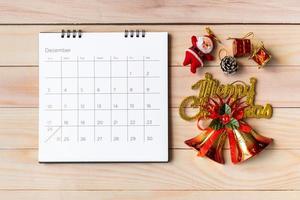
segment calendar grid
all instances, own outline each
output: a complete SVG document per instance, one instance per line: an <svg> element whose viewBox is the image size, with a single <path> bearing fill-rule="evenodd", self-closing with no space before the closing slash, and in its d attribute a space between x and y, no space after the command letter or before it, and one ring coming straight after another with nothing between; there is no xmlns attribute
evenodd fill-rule
<svg viewBox="0 0 300 200"><path fill-rule="evenodd" d="M127 127L125 128L127 128L126 132L127 130L126 136L127 136L126 138L128 143L129 136L129 132L128 123L129 119L129 115L128 113L129 113L128 109L129 111L128 104L129 104L128 101L129 97L128 90L128 84L129 86L128 81L129 83L128 78L129 74L128 73L128 55L126 58L126 72L127 78L126 82L127 88L126 86L127 90L127 96L126 94L127 100L126 99L127 104L126 108L127 110L127 117L126 115L127 123Z"/></svg>
<svg viewBox="0 0 300 200"><path fill-rule="evenodd" d="M93 89L94 91L94 103L93 101L94 105L94 121L93 119L94 123L94 144L96 141L96 82L95 73L96 75L95 68L95 57L94 55L93 69L93 73L94 77L93 81L94 85Z"/></svg>
<svg viewBox="0 0 300 200"><path fill-rule="evenodd" d="M150 62L160 62L160 60L158 59L148 59L143 61ZM112 60L110 59L106 59L108 60L95 60L95 62L111 62ZM133 59L135 60L130 60L130 62L140 62L144 60L142 59ZM57 62L61 62L58 60L46 60L43 62L51 62L49 63L54 62L54 63ZM123 62L127 60L125 59L117 59L119 60L113 60L114 63L115 62ZM62 62L76 62L76 60L68 59L70 60L65 60ZM89 59L80 61L81 62L94 62L93 60L87 60Z"/></svg>
<svg viewBox="0 0 300 200"><path fill-rule="evenodd" d="M77 142L79 142L79 136L80 138L79 133L79 111L80 107L79 102L79 68L78 55L77 57L76 63L77 77L77 110L78 108L77 113Z"/></svg>
<svg viewBox="0 0 300 200"><path fill-rule="evenodd" d="M62 96L63 90L63 77L62 79L63 75L63 69L62 60L62 56L60 59L60 66L61 78L60 82L61 80L61 89L60 87L61 91L59 92L61 92L60 96L61 104L61 112L60 110L61 114L60 112L61 116L61 125L60 130L61 128L61 134L60 139L62 143L63 139L63 127L62 129L63 125L63 111L62 113L63 109L63 94Z"/></svg>
<svg viewBox="0 0 300 200"><path fill-rule="evenodd" d="M161 126L159 125L129 125L132 127L141 127L145 126L154 127ZM94 127L95 125L93 124L91 125L82 125L79 127ZM60 127L59 125L45 125L45 127ZM63 125L62 127L77 127L77 125ZM96 125L96 127L110 127L110 125ZM127 127L127 125L113 125L116 127Z"/></svg>
<svg viewBox="0 0 300 200"><path fill-rule="evenodd" d="M143 62L142 60L143 70L143 142L145 142L145 63L144 61L145 59L143 55Z"/></svg>
<svg viewBox="0 0 300 200"><path fill-rule="evenodd" d="M113 130L112 125L113 125L112 120L113 120L112 117L113 119L112 112L112 58L110 55L110 114L111 112L110 117L110 126L111 124L110 129L110 141L112 141L113 134L112 133Z"/></svg>
<svg viewBox="0 0 300 200"><path fill-rule="evenodd" d="M93 110L97 111L98 110L109 111L112 109L102 109L104 108L99 109L95 108L97 109L91 108L93 109L83 109L86 111L95 111ZM158 111L161 109L157 108L145 108L146 111ZM61 111L60 107L59 109L45 109L45 111ZM65 109L62 111L76 111L79 109ZM129 110L129 109L125 108L126 109L118 108L118 109L113 109L115 110L120 110L118 111L126 110L124 111ZM140 110L145 110L143 109L130 109L131 110L139 111Z"/></svg>
<svg viewBox="0 0 300 200"><path fill-rule="evenodd" d="M81 63L87 62L86 60L82 60L78 55L76 60L63 60L66 58L60 57L60 76L46 76L45 79L60 79L60 92L55 92L55 90L46 92L45 95L60 95L60 108L58 109L52 108L43 110L48 111L60 111L61 120L60 125L45 125L45 127L58 127L58 129L54 129L45 141L47 142L56 134L60 131L60 141L63 142L65 137L68 137L63 132L63 128L72 127L76 128L77 142L81 142L83 136L81 136L81 127L89 127L93 128L93 138L94 144L97 140L97 127L110 127L110 141L115 141L113 127L126 127L126 139L128 143L130 138L129 132L129 127L142 127L142 141L145 142L149 139L146 136L146 127L156 127L161 125L149 123L146 119L146 111L159 111L161 108L153 108L146 106L146 95L157 95L161 92L151 91L146 86L146 79L159 79L160 76L150 74L146 72L145 68L148 61L160 61L158 60L146 60L144 55L141 60L132 60L127 56L125 61L126 69L126 76L113 76L113 70L115 70L112 63L116 62L112 56L110 56L109 63L109 76L97 76L96 72L97 70L95 55L93 58L93 63L91 63L92 69L90 76L81 76L81 71L85 69L83 64L81 68ZM97 120L96 111L110 111L110 123L97 125ZM141 102L142 100L142 108L135 108L129 107L129 95L142 95ZM133 75L129 74L129 62L139 61L142 69L142 75ZM126 108L121 108L113 107L113 95L122 95L126 96ZM141 81L142 92L129 92L129 79L140 79ZM109 79L109 92L97 91L96 86L96 79ZM98 108L97 105L96 95L109 95L109 108ZM113 112L116 111L126 111L126 120L125 124L114 124L114 119ZM126 79L126 92L116 92L113 86L113 82L116 79ZM64 76L63 69L64 71L64 63L71 63L71 62L75 63L76 76ZM135 120L130 121L129 110L136 111L142 111L141 120L144 122L141 124L136 124ZM73 95L76 96L76 100L77 108L69 108L64 103L64 98L69 95ZM91 108L81 107L81 97L85 95L90 95L93 102L93 107ZM76 80L76 92L72 92L72 90L64 89L63 81L66 79ZM82 121L80 116L82 111L91 111L90 114L92 118L93 124L85 124L86 122ZM81 88L81 79L91 79L92 89L93 92L89 92ZM72 124L64 119L68 114L64 111L76 111L76 125ZM59 61L57 60L51 60L54 63Z"/></svg>
<svg viewBox="0 0 300 200"><path fill-rule="evenodd" d="M101 94L128 94L127 92L122 92L104 93L105 92L101 93L89 93L77 92L79 93L75 92L77 93L62 93L62 95L78 95L76 94L85 95ZM133 92L129 93L130 94L161 94L158 92L146 92L148 93L140 92ZM61 95L60 91L59 93L47 93L44 95Z"/></svg>
<svg viewBox="0 0 300 200"><path fill-rule="evenodd" d="M107 76L90 76L90 77L88 76L84 77L86 76L81 76L78 78L83 79L88 78L86 79L93 78L108 78L106 79L114 78L125 79L129 78L129 77L115 76L111 77ZM59 75L58 77L52 76L48 76L44 78L50 79L54 79L61 78ZM132 78L142 78L145 76L130 76L131 79ZM75 77L61 77L64 79L69 79L67 78L72 79L77 78L77 76ZM147 78L160 78L160 76L147 76Z"/></svg>

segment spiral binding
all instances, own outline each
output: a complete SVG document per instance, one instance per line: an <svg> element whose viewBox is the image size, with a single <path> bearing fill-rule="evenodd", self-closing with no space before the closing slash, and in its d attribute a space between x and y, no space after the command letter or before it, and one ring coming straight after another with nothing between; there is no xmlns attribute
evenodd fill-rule
<svg viewBox="0 0 300 200"><path fill-rule="evenodd" d="M70 29L66 30L62 29L61 34L61 38L77 38L75 37L81 38L82 36L82 30L80 30L76 31L75 29L71 31ZM137 29L137 30L133 31L135 30L125 30L124 35L125 38L131 37L131 38L135 37L139 38L137 37L145 37L146 33L145 34L145 30L141 30L141 31Z"/></svg>
<svg viewBox="0 0 300 200"><path fill-rule="evenodd" d="M141 30L141 31L137 29L138 30L133 31L135 30L125 30L124 32L124 36L125 38L132 37L130 38L137 37L141 37L139 36L144 37L145 37L145 30Z"/></svg>
<svg viewBox="0 0 300 200"><path fill-rule="evenodd" d="M81 38L82 36L82 30L77 30L79 31L74 30L70 31L72 30L66 30L62 29L61 34L61 38L66 38L64 37L69 38L73 37L71 38L77 38L75 37Z"/></svg>

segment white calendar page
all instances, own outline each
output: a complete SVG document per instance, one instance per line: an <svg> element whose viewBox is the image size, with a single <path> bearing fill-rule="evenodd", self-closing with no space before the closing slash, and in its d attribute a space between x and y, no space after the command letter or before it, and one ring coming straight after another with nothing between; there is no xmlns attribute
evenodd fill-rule
<svg viewBox="0 0 300 200"><path fill-rule="evenodd" d="M124 32L120 33L83 33L81 38L75 37L61 38L61 33L40 33L39 40L39 162L147 162L168 161L168 68L167 55L168 41L166 32L146 32L145 37L124 37Z"/></svg>

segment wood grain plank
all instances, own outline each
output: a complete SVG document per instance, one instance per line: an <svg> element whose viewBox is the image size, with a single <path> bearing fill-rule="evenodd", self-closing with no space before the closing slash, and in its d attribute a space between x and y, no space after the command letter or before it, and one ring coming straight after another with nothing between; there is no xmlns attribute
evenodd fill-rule
<svg viewBox="0 0 300 200"><path fill-rule="evenodd" d="M27 148L38 148L38 108L1 108L0 111L0 149Z"/></svg>
<svg viewBox="0 0 300 200"><path fill-rule="evenodd" d="M114 199L123 200L141 199L148 200L154 200L152 199L161 200L180 200L184 199L195 200L199 200L200 197L203 200L228 199L235 200L253 200L251 199L262 200L269 199L276 200L280 200L284 199L289 200L298 200L300 193L299 191L118 191L114 192L110 191L0 191L0 195L3 199L8 200L30 200L34 199L45 200L54 200L52 199L67 200L71 199L74 200L80 200L84 199L95 200L116 200Z"/></svg>
<svg viewBox="0 0 300 200"><path fill-rule="evenodd" d="M15 149L34 148L38 148L38 108L0 108L0 149ZM299 137L298 129L295 123L296 122L300 121L300 108L275 108L273 119L249 119L248 121L255 130L266 136L274 138L274 143L267 149L299 149L300 138ZM177 108L170 109L170 130L169 134L170 140L170 148L188 148L184 143L185 140L194 136L199 132L196 127L195 122L186 122L179 117L178 111ZM228 144L226 144L226 148L228 148Z"/></svg>
<svg viewBox="0 0 300 200"><path fill-rule="evenodd" d="M38 68L23 67L17 68L3 67L5 68L0 68L0 105L8 107L36 107L38 104Z"/></svg>
<svg viewBox="0 0 300 200"><path fill-rule="evenodd" d="M229 162L229 151L225 151L226 157L226 165L220 165L206 159L199 158L193 150L176 150L172 151L171 162L167 163L125 163L73 164L39 164L37 160L37 150L0 150L0 189L5 190L119 190L227 190L300 190L300 150L268 150L263 152L254 159L252 159L241 165L234 165Z"/></svg>
<svg viewBox="0 0 300 200"><path fill-rule="evenodd" d="M184 97L197 94L197 92L190 89L191 85L203 77L204 72L209 72L213 74L215 78L219 79L222 83L229 83L239 79L249 83L249 77L257 77L258 81L256 89L256 103L259 104L271 103L275 107L300 107L300 89L299 85L300 69L299 67L281 67L267 66L269 67L261 70L250 67L244 67L240 69L240 72L232 76L228 76L222 73L220 69L216 67L208 67L201 69L197 75L194 75L190 73L188 68L175 67L171 67L169 71L170 83L170 107L179 107L180 103ZM38 68L34 67L18 67L14 68L8 67L0 67L0 107L38 107Z"/></svg>
<svg viewBox="0 0 300 200"><path fill-rule="evenodd" d="M258 0L252 1L235 1L229 0L221 1L203 1L191 0L187 2L183 2L178 0L153 1L127 1L117 0L113 1L105 0L91 0L87 2L78 0L70 1L60 1L59 3L50 0L42 1L34 0L26 1L22 0L17 3L7 0L1 1L0 23L4 24L37 23L175 23L267 23L299 23L300 19L298 2L293 0L281 1L272 0L264 2Z"/></svg>
<svg viewBox="0 0 300 200"><path fill-rule="evenodd" d="M204 28L210 26L215 33L222 41L224 45L219 45L215 52L216 59L211 62L206 62L205 66L212 65L219 65L219 60L216 54L220 48L227 48L230 53L232 41L226 40L229 36L234 37L242 37L248 32L253 31L255 35L253 42L255 44L259 41L263 41L267 49L269 50L273 57L269 65L298 65L300 62L299 50L300 52L300 40L298 36L300 33L300 25L205 25L118 25L58 25L44 25L24 26L20 26L0 26L0 43L2 47L0 50L0 65L4 66L27 65L38 65L38 36L39 32L58 32L64 29L81 29L86 32L111 32L120 31L122 32L126 29L144 29L147 31L165 31L169 32L169 64L173 66L182 65L185 50L191 46L190 39L192 35L202 35L205 33ZM238 58L239 64L250 66L256 66L255 62L247 60L249 58Z"/></svg>

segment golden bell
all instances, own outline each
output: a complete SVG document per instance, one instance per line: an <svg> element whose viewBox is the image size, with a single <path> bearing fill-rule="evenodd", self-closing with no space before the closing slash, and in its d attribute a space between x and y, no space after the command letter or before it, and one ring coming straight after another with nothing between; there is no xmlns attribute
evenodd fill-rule
<svg viewBox="0 0 300 200"><path fill-rule="evenodd" d="M259 134L252 129L248 132L246 133L242 131L239 129L230 129L232 130L227 130L227 132L229 140L230 147L231 157L232 162L236 164L237 163L244 161L256 155L268 146L272 141L272 139L270 138L265 137Z"/></svg>
<svg viewBox="0 0 300 200"><path fill-rule="evenodd" d="M232 129L224 128L216 130L207 127L207 129L194 138L185 141L186 144L191 147L198 151L197 155L203 157L205 156L221 164L224 164L223 152L223 148L228 135L230 147L231 159L234 164L239 163L248 159L256 155L268 146L272 141L272 139L263 136L259 134L252 129L244 133L241 129Z"/></svg>
<svg viewBox="0 0 300 200"><path fill-rule="evenodd" d="M224 164L225 162L223 156L223 147L225 143L226 139L226 134L225 129L217 130L213 130L215 129L208 128L197 136L191 139L185 141L186 144L191 147L198 151L197 155L202 157L206 156L211 159L219 163Z"/></svg>

